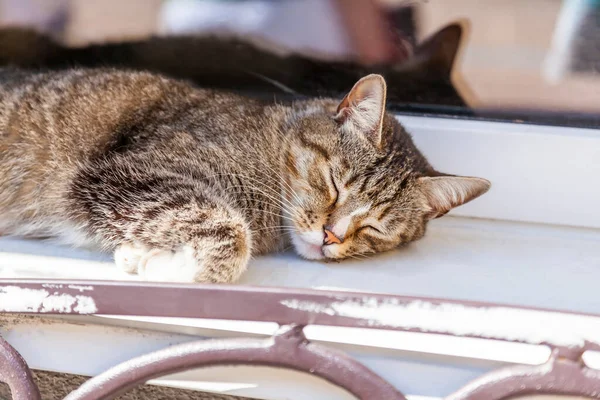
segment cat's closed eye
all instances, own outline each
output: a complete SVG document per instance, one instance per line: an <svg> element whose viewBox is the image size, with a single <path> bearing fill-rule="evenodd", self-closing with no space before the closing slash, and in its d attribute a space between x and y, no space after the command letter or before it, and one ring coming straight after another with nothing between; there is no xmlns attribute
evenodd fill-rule
<svg viewBox="0 0 600 400"><path fill-rule="evenodd" d="M382 235L384 234L382 230L379 229L372 225L364 225L362 226L356 230L357 233L370 230Z"/></svg>
<svg viewBox="0 0 600 400"><path fill-rule="evenodd" d="M383 232L379 229L371 225L367 225L363 228L369 229L376 232L380 234L383 234Z"/></svg>
<svg viewBox="0 0 600 400"><path fill-rule="evenodd" d="M334 190L334 194L332 204L332 206L335 206L337 203L339 199L340 192L338 186L337 186L334 178L333 173L330 168L329 175L329 179Z"/></svg>

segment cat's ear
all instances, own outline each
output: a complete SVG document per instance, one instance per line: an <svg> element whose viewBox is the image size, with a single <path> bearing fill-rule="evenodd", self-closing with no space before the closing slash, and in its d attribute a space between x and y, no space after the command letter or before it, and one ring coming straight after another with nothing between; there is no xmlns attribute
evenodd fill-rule
<svg viewBox="0 0 600 400"><path fill-rule="evenodd" d="M450 77L454 64L460 49L468 22L466 21L459 21L451 24L439 30L428 38L415 49L414 56L414 63L413 68L417 67L423 71L427 71L428 75L432 75L445 78Z"/></svg>
<svg viewBox="0 0 600 400"><path fill-rule="evenodd" d="M339 105L336 112L335 119L343 130L364 135L373 145L379 148L381 144L382 127L385 110L386 96L386 84L384 78L380 75L372 74L362 78L356 83L352 89L344 98Z"/></svg>
<svg viewBox="0 0 600 400"><path fill-rule="evenodd" d="M420 183L422 192L425 194L427 211L429 219L441 217L452 209L468 202L480 196L488 191L492 184L487 179L472 177L450 176L437 176L435 177L422 177L418 179Z"/></svg>

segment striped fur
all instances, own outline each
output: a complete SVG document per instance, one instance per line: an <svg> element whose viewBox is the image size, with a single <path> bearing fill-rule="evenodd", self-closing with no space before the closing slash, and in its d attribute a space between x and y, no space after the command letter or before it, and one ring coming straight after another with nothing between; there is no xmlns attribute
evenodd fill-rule
<svg viewBox="0 0 600 400"><path fill-rule="evenodd" d="M55 237L67 243L114 251L117 264L150 280L209 282L234 282L242 275L251 256L279 251L291 241L300 255L309 258L337 259L386 250L422 237L428 219L442 213L435 204L450 204L434 197L444 193L465 203L488 189L484 180L467 194L452 193L452 182L437 190L423 178L438 175L414 146L410 137L393 117L382 113L379 146L364 138L370 133L343 129L344 122L335 118L338 102L330 99L302 101L289 106L268 104L224 92L198 89L186 83L147 73L98 69L40 73L8 69L0 70L0 231L12 235ZM323 245L323 229L330 227L344 241L330 245Z"/></svg>

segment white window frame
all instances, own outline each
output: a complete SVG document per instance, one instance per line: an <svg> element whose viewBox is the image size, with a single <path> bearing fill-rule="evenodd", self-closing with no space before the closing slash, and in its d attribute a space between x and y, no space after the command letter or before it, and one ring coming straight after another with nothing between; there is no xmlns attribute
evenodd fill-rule
<svg viewBox="0 0 600 400"><path fill-rule="evenodd" d="M482 197L452 211L454 215L469 217L596 228L600 228L600 130L592 129L446 118L397 115L398 119L412 136L416 144L437 170L448 173L484 177L492 182L492 189Z"/></svg>

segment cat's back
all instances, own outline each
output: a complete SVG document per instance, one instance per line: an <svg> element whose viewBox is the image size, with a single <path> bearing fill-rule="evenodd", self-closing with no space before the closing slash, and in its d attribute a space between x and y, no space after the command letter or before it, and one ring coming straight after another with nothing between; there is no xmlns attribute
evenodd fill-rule
<svg viewBox="0 0 600 400"><path fill-rule="evenodd" d="M173 132L182 132L189 136L194 136L202 142L220 145L228 143L239 144L257 139L248 132L256 132L267 119L262 103L229 93L198 88L184 81L175 80L147 72L106 69L79 69L60 71L31 71L7 68L0 70L0 166L6 176L15 171L49 169L60 170L114 150L123 144L140 143L146 147L166 141Z"/></svg>
<svg viewBox="0 0 600 400"><path fill-rule="evenodd" d="M120 71L104 69L46 72L9 69L0 69L0 209L7 210L12 203L30 203L63 191L78 167L91 158L101 156L126 136L135 134L137 128L145 127L145 131L152 131L152 124L158 124L161 119L168 119L181 110L182 106L205 94L182 82L170 80L149 73Z"/></svg>
<svg viewBox="0 0 600 400"><path fill-rule="evenodd" d="M103 133L114 129L115 125L154 105L157 101L167 102L179 96L185 97L189 89L183 84L170 82L158 76L145 73L116 71L105 69L50 72L9 69L0 69L0 145L8 145L7 140L25 142L37 140L49 144L70 139L79 141L78 148L85 147L86 138L100 139Z"/></svg>
<svg viewBox="0 0 600 400"><path fill-rule="evenodd" d="M223 167L223 160L257 160L265 148L261 143L273 143L278 134L273 115L261 102L225 92L201 89L183 81L173 80L153 73L107 69L83 69L43 72L0 68L0 232L47 234L54 236L72 228L61 226L60 217L68 209L72 183L85 171L98 170L99 166L117 175L131 167L142 174L149 170L170 176L179 173L187 176ZM50 232L40 229L41 225L52 228ZM106 190L120 190L117 186Z"/></svg>

